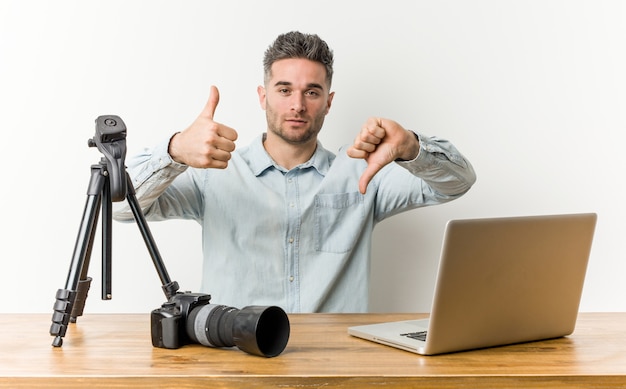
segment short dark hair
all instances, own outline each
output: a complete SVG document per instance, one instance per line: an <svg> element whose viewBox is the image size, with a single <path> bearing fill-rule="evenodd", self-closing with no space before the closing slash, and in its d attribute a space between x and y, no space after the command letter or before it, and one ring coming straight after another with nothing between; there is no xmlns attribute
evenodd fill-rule
<svg viewBox="0 0 626 389"><path fill-rule="evenodd" d="M302 58L321 63L326 68L326 80L329 86L331 85L333 73L333 53L325 41L315 34L307 34L296 31L292 31L278 36L265 52L263 61L265 82L271 77L271 67L273 63L281 59L298 58Z"/></svg>

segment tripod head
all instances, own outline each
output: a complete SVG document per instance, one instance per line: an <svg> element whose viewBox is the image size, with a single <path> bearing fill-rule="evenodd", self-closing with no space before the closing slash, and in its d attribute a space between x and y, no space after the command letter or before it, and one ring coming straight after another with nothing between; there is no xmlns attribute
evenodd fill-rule
<svg viewBox="0 0 626 389"><path fill-rule="evenodd" d="M115 202L125 200L127 193L127 183L125 167L126 145L126 126L120 117L115 115L103 115L96 119L96 127L94 137L88 140L88 147L97 147L100 152L104 155L110 184L111 200Z"/></svg>

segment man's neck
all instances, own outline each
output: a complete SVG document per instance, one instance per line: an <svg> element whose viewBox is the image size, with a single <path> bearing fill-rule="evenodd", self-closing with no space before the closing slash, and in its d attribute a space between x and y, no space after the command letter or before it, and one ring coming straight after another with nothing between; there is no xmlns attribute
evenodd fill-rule
<svg viewBox="0 0 626 389"><path fill-rule="evenodd" d="M313 156L317 146L317 140L313 139L306 143L300 144L291 144L269 133L265 137L263 144L265 149L273 160L280 166L288 170L290 170L297 166L306 162Z"/></svg>

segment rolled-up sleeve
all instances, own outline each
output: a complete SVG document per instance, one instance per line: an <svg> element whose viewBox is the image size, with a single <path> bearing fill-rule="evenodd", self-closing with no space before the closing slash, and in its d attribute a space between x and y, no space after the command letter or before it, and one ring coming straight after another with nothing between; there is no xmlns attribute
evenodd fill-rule
<svg viewBox="0 0 626 389"><path fill-rule="evenodd" d="M151 213L151 219L158 219L165 218L167 211L164 207L152 207L159 198L170 186L175 179L187 170L188 166L175 162L168 153L168 149L169 139L160 143L153 148L147 148L130 159L127 164L127 170L131 178L135 191L135 195L144 213ZM132 213L126 201L114 205L113 219L120 221L127 221L134 220Z"/></svg>
<svg viewBox="0 0 626 389"><path fill-rule="evenodd" d="M397 161L396 163L423 180L433 189L442 194L450 196L458 196L467 192L476 181L476 174L471 164L456 148L452 143L446 140L435 137L429 137L416 133L420 143L420 151L418 155L414 160L408 161Z"/></svg>

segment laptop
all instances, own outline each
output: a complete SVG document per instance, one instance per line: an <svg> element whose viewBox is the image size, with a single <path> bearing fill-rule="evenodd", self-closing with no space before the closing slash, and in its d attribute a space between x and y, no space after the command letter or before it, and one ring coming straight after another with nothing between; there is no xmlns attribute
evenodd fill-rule
<svg viewBox="0 0 626 389"><path fill-rule="evenodd" d="M428 319L384 323L354 326L347 329L350 335L424 355L432 355L561 337L571 334L574 330L596 223L597 215L593 213L577 214L526 216L457 220L449 221L446 225L431 312Z"/></svg>

